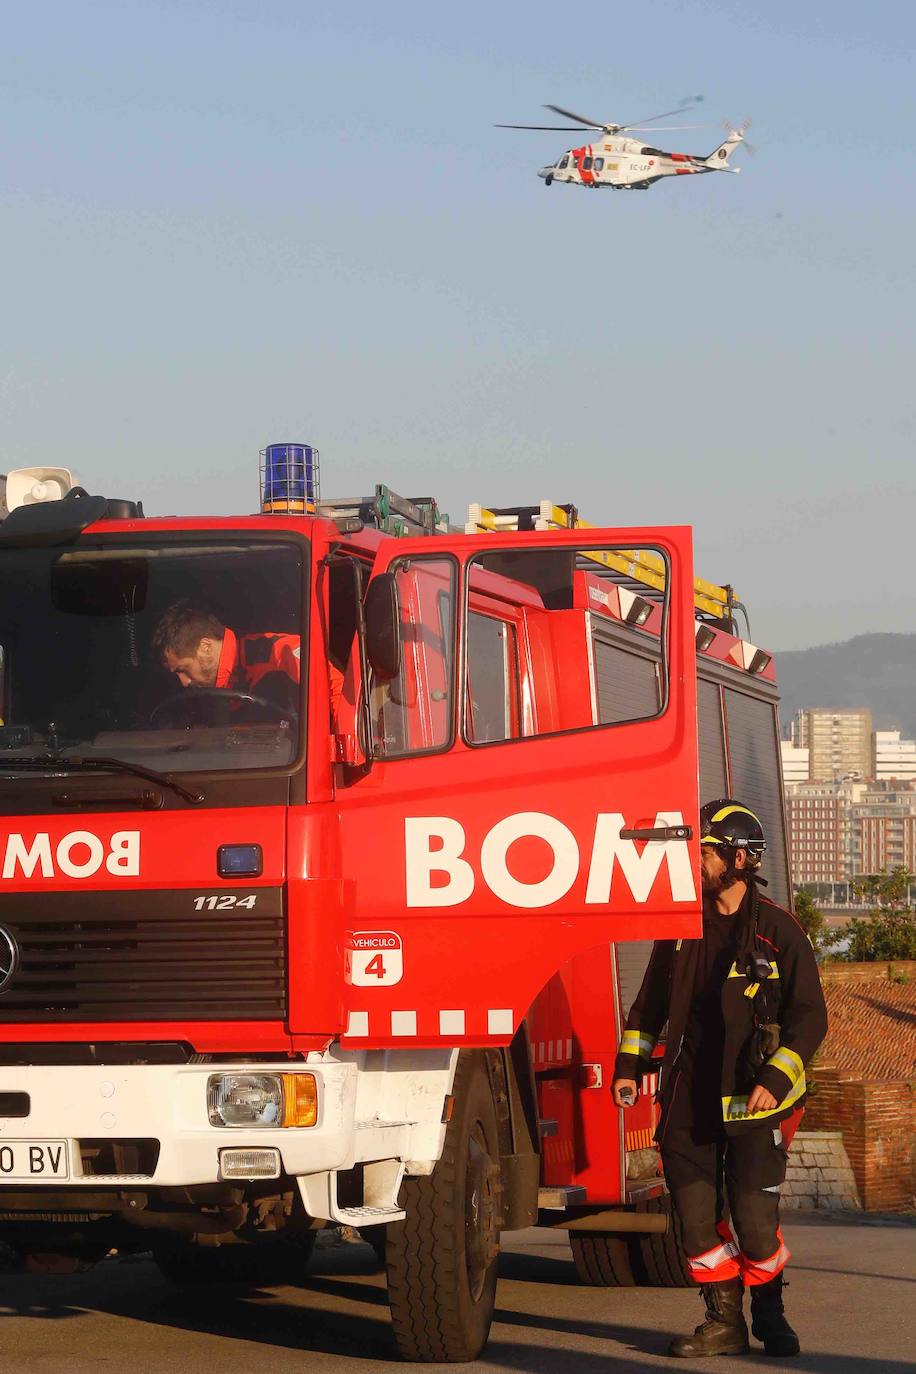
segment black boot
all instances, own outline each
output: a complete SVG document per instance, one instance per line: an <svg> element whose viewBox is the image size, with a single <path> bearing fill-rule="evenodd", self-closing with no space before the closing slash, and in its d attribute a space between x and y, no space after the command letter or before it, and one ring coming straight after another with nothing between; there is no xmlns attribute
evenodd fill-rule
<svg viewBox="0 0 916 1374"><path fill-rule="evenodd" d="M766 1353L775 1356L792 1356L799 1353L800 1345L798 1337L785 1318L782 1299L783 1277L781 1273L765 1284L756 1285L751 1288L752 1333L756 1339L762 1342Z"/></svg>
<svg viewBox="0 0 916 1374"><path fill-rule="evenodd" d="M740 1279L734 1278L723 1282L701 1285L701 1292L706 1304L706 1319L691 1336L676 1337L669 1346L668 1354L675 1357L696 1357L746 1353L749 1349L748 1333L742 1311L743 1289Z"/></svg>

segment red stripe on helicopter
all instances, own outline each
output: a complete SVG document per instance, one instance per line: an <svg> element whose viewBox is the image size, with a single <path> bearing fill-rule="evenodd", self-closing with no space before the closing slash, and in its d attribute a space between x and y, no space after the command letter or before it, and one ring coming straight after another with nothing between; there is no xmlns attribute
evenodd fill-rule
<svg viewBox="0 0 916 1374"><path fill-rule="evenodd" d="M672 161L686 161L690 160L690 155L688 155L677 153L672 153L668 155Z"/></svg>
<svg viewBox="0 0 916 1374"><path fill-rule="evenodd" d="M583 184L590 185L594 180L594 174L590 169L586 170L583 165L585 157L591 154L591 145L573 150L573 156L575 157L578 170Z"/></svg>

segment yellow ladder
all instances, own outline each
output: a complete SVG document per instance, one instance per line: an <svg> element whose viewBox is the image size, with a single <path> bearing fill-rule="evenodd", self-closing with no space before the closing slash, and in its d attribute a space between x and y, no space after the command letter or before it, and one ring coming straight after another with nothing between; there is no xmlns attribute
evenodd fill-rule
<svg viewBox="0 0 916 1374"><path fill-rule="evenodd" d="M606 551L582 551L582 556L626 577L660 591L665 589L665 563L661 557L647 549ZM733 588L719 585L694 577L694 603L696 609L719 619L730 619L733 607L738 604ZM495 511L473 503L469 508L465 533L487 532L494 533L518 530L520 510L504 509ZM574 528L586 530L600 528L592 523L570 515L566 509L549 501L541 501L537 512L524 508L535 530L567 529Z"/></svg>

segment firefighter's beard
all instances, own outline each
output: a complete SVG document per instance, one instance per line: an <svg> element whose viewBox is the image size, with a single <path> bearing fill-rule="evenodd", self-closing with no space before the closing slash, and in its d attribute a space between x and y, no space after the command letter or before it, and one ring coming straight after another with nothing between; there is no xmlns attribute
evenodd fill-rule
<svg viewBox="0 0 916 1374"><path fill-rule="evenodd" d="M702 888L704 895L715 897L730 889L740 880L736 869L729 865L720 874L712 875L702 872Z"/></svg>

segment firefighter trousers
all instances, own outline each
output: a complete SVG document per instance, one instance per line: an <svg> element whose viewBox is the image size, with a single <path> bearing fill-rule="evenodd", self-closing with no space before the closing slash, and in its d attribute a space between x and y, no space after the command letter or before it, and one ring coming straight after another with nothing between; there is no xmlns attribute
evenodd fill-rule
<svg viewBox="0 0 916 1374"><path fill-rule="evenodd" d="M740 1276L747 1287L769 1282L782 1270L790 1255L779 1228L779 1186L784 1183L789 1145L802 1114L802 1109L774 1127L762 1122L731 1136L725 1133L716 1102L699 1100L679 1078L665 1107L659 1129L659 1141L665 1177L680 1226L691 1275L697 1283L720 1282Z"/></svg>

